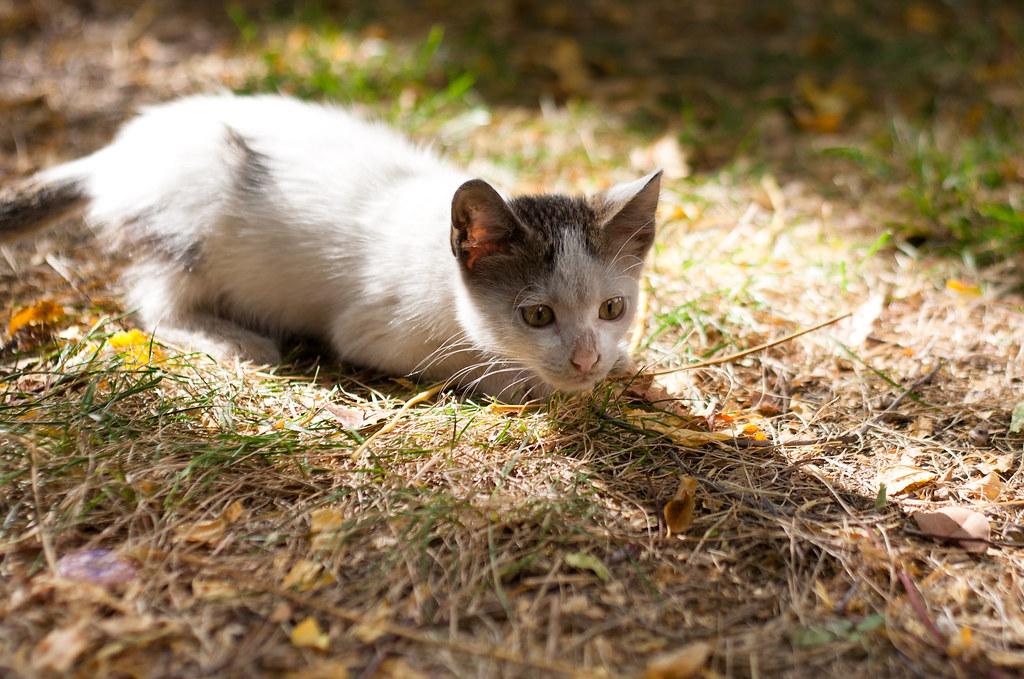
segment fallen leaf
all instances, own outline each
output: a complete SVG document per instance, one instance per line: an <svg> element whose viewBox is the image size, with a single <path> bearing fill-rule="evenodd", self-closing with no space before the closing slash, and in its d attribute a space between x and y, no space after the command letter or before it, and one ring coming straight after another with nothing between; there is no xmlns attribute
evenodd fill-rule
<svg viewBox="0 0 1024 679"><path fill-rule="evenodd" d="M674 497L664 506L663 513L670 534L679 534L685 532L692 525L698 483L696 479L688 476L680 477L678 489Z"/></svg>
<svg viewBox="0 0 1024 679"><path fill-rule="evenodd" d="M882 469L878 476L879 483L885 484L888 495L892 496L912 491L936 481L937 474L911 465L897 464Z"/></svg>
<svg viewBox="0 0 1024 679"><path fill-rule="evenodd" d="M290 637L291 643L295 646L301 648L311 648L322 651L328 650L330 643L329 637L320 627L316 619L312 617L307 617L293 628Z"/></svg>
<svg viewBox="0 0 1024 679"><path fill-rule="evenodd" d="M244 505L239 501L235 501L224 510L221 515L214 519L179 527L175 531L176 539L187 542L215 544L221 541L227 528L238 521L245 513Z"/></svg>
<svg viewBox="0 0 1024 679"><path fill-rule="evenodd" d="M95 584L107 586L125 583L133 579L136 575L136 569L131 561L107 549L92 549L69 554L60 558L57 563L57 571L60 576L72 580L88 582Z"/></svg>
<svg viewBox="0 0 1024 679"><path fill-rule="evenodd" d="M1004 488L1004 484L999 475L993 471L978 479L969 484L968 487L983 498L990 501L996 501Z"/></svg>
<svg viewBox="0 0 1024 679"><path fill-rule="evenodd" d="M158 362L164 359L164 355L162 351L154 342L151 336L136 329L126 331L119 331L110 336L107 341L110 347L121 356L126 367L133 368L140 368L152 362Z"/></svg>
<svg viewBox="0 0 1024 679"><path fill-rule="evenodd" d="M723 432L712 432L692 430L679 427L664 420L673 416L665 414L661 417L641 409L628 409L625 414L634 420L634 424L646 430L663 434L679 445L686 447L699 447L712 442L731 440L732 436Z"/></svg>
<svg viewBox="0 0 1024 679"><path fill-rule="evenodd" d="M657 656L648 663L643 675L644 679L686 679L696 675L704 666L712 650L711 644L703 641L690 643L679 650Z"/></svg>
<svg viewBox="0 0 1024 679"><path fill-rule="evenodd" d="M34 669L64 674L72 667L77 659L89 644L85 631L87 624L79 622L74 625L52 630L41 640L37 643L33 651L31 662Z"/></svg>
<svg viewBox="0 0 1024 679"><path fill-rule="evenodd" d="M1024 431L1024 400L1016 404L1012 412L1009 430L1010 432L1015 434Z"/></svg>
<svg viewBox="0 0 1024 679"><path fill-rule="evenodd" d="M574 552L565 556L565 563L569 566L581 570L590 570L603 581L608 581L611 576L607 568L601 560L594 556L583 552Z"/></svg>
<svg viewBox="0 0 1024 679"><path fill-rule="evenodd" d="M23 308L12 317L9 323L9 334L13 335L27 327L40 327L52 325L64 317L63 307L50 300L41 300L33 305Z"/></svg>
<svg viewBox="0 0 1024 679"><path fill-rule="evenodd" d="M323 407L333 415L343 428L351 430L358 430L366 425L364 412L360 409L352 407L328 403Z"/></svg>
<svg viewBox="0 0 1024 679"><path fill-rule="evenodd" d="M293 589L300 592L312 591L333 583L337 579L330 573L321 572L325 569L322 564L312 561L303 559L296 562L282 581L282 587L286 589Z"/></svg>
<svg viewBox="0 0 1024 679"><path fill-rule="evenodd" d="M992 472L1007 473L1012 469L1015 456L1011 453L1001 455L997 456L987 461L979 463L977 467L982 473L987 474Z"/></svg>
<svg viewBox="0 0 1024 679"><path fill-rule="evenodd" d="M974 297L980 296L982 292L979 286L967 283L958 279L949 279L946 283L946 288L960 295Z"/></svg>
<svg viewBox="0 0 1024 679"><path fill-rule="evenodd" d="M915 512L913 517L921 531L935 538L953 540L968 552L983 553L989 548L987 542L990 538L990 525L988 519L983 515L968 508L955 506L943 508L932 512Z"/></svg>

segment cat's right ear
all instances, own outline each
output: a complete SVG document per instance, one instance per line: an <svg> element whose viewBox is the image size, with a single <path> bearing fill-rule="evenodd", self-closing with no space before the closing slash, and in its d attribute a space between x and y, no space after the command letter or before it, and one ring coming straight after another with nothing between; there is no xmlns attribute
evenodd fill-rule
<svg viewBox="0 0 1024 679"><path fill-rule="evenodd" d="M501 196L486 181L474 179L463 183L455 193L452 202L451 246L453 253L463 266L472 271L484 260L492 255L507 253L512 236L516 230L517 220Z"/></svg>

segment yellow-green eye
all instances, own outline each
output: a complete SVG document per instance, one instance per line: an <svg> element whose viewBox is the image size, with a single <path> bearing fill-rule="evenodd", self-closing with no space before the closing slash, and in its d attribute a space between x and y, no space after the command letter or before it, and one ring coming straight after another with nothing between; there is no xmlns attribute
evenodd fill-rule
<svg viewBox="0 0 1024 679"><path fill-rule="evenodd" d="M609 299L603 302L599 310L599 318L606 320L614 320L618 318L623 314L625 307L624 297L618 296Z"/></svg>
<svg viewBox="0 0 1024 679"><path fill-rule="evenodd" d="M534 305L520 308L520 312L524 321L532 327L540 328L551 324L554 320L554 312L548 305Z"/></svg>

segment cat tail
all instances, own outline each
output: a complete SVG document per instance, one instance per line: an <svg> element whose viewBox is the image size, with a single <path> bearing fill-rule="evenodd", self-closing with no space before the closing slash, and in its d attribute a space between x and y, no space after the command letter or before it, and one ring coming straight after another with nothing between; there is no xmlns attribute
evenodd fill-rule
<svg viewBox="0 0 1024 679"><path fill-rule="evenodd" d="M82 208L88 201L86 185L93 163L94 156L88 156L40 172L28 178L0 188L0 244L9 242L50 225L58 219Z"/></svg>

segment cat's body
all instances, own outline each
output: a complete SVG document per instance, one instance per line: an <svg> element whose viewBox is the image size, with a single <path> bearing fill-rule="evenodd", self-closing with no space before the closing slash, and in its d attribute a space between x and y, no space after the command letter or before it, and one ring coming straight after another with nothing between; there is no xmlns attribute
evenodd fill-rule
<svg viewBox="0 0 1024 679"><path fill-rule="evenodd" d="M589 389L621 358L618 347L632 315L640 264L653 236L653 211L657 201L657 174L588 200L559 197L525 197L506 202L484 182L473 179L382 126L363 121L342 110L278 97L191 97L150 109L126 126L112 144L89 156L46 171L0 197L0 238L27 231L73 207L85 205L87 222L103 229L101 239L132 256L128 303L159 338L220 357L237 356L271 364L279 359L274 339L285 333L326 339L343 360L398 375L421 374L510 399L561 389ZM601 304L621 298L615 317Z"/></svg>

